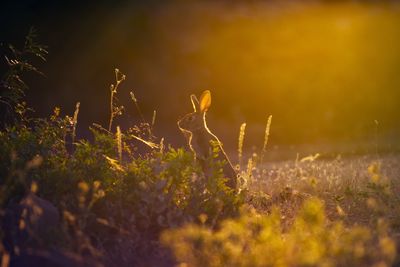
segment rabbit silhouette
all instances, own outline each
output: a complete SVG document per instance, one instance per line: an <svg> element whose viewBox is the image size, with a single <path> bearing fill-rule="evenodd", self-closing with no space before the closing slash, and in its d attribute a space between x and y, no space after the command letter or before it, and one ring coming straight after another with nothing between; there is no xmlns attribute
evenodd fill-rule
<svg viewBox="0 0 400 267"><path fill-rule="evenodd" d="M211 91L206 90L200 95L200 102L193 93L190 97L193 106L194 112L187 114L181 119L178 122L178 126L186 138L189 146L193 152L196 160L198 160L206 177L210 177L212 170L209 163L213 155L213 143L219 146L219 154L217 160L224 160L226 163L223 168L223 173L225 178L228 178L226 185L235 190L237 186L237 174L232 165L226 153L223 149L222 144L216 135L211 132L207 126L206 119L206 113L211 105Z"/></svg>

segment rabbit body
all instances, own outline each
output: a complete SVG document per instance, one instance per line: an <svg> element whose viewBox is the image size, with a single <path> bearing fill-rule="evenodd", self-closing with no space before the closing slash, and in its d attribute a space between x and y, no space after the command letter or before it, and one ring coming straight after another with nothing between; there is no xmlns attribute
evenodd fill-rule
<svg viewBox="0 0 400 267"><path fill-rule="evenodd" d="M236 189L237 183L236 184L237 174L222 147L222 144L219 140L208 128L206 122L206 112L211 104L211 95L209 90L203 92L199 102L194 95L191 95L191 99L194 110L194 112L186 115L178 121L178 126L187 139L190 149L194 152L195 158L200 164L207 178L212 175L212 170L209 165L209 163L213 156L213 143L219 146L219 154L217 160L222 160L226 162L223 168L223 173L226 178L228 178L227 185L233 189Z"/></svg>

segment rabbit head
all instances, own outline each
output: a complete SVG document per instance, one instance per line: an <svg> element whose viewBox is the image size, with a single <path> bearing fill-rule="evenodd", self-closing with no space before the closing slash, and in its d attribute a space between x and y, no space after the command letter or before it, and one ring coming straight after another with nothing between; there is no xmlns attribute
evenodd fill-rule
<svg viewBox="0 0 400 267"><path fill-rule="evenodd" d="M190 97L193 106L194 112L187 114L181 119L178 121L178 125L179 129L183 132L190 132L192 133L199 130L206 128L205 115L211 104L211 94L209 90L205 90L202 94L199 101L196 96L192 94Z"/></svg>

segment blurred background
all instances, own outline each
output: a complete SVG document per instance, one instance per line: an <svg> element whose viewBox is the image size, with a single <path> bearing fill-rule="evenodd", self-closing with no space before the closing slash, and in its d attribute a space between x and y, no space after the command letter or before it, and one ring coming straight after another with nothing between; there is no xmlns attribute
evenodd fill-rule
<svg viewBox="0 0 400 267"><path fill-rule="evenodd" d="M81 102L78 128L80 137L88 136L87 126L94 122L106 126L109 118L109 85L114 82L114 68L118 68L128 77L118 91L119 103L125 106L125 114L116 121L124 129L138 122L140 118L129 96L130 91L134 92L145 117L150 121L154 110L157 110L156 135L178 147L185 144L176 124L178 118L191 111L189 96L192 92L198 95L206 88L212 91L213 102L208 114L209 127L220 137L229 151L236 151L240 123L247 122L245 150L251 152L255 146L262 147L266 122L269 115L273 116L269 143L271 151L291 151L289 157L300 151L304 153L363 149L367 153L376 151L378 146L381 150L397 150L400 140L400 3L396 1L115 1L56 1L24 0L18 1L2 0L0 11L0 40L3 46L9 42L20 46L31 25L37 28L40 42L48 45L49 54L46 63L39 66L46 77L29 77L28 104L34 108L37 116L50 115L55 106L61 106L63 114L72 114L77 101Z"/></svg>

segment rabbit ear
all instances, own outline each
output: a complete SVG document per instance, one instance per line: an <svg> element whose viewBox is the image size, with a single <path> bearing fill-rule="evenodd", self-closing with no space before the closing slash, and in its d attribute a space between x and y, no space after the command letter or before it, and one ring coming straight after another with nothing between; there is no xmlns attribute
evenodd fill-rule
<svg viewBox="0 0 400 267"><path fill-rule="evenodd" d="M211 104L211 92L209 90L205 90L202 94L200 98L200 110L202 113L206 112L209 108Z"/></svg>
<svg viewBox="0 0 400 267"><path fill-rule="evenodd" d="M191 99L192 105L195 113L197 111L197 107L199 107L199 102L197 98L193 93L190 97Z"/></svg>

